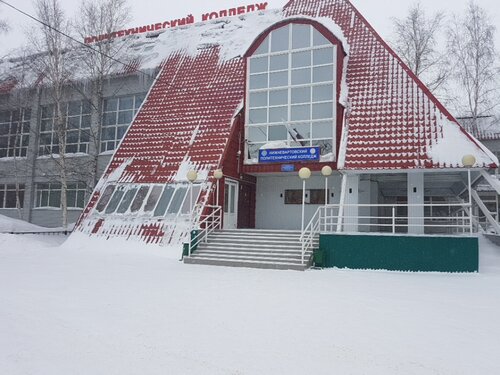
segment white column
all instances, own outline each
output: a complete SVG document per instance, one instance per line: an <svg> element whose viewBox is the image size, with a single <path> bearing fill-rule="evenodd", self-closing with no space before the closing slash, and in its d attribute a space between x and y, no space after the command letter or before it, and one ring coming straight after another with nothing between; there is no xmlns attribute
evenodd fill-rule
<svg viewBox="0 0 500 375"><path fill-rule="evenodd" d="M407 195L409 207L408 208L408 233L417 234L424 234L424 205L424 172L409 172L407 175ZM411 206L413 205L419 205L417 206Z"/></svg>
<svg viewBox="0 0 500 375"><path fill-rule="evenodd" d="M359 203L359 175L346 175L345 196L345 203L346 205L344 209L345 217L344 224L344 232L358 232L358 223L359 209L357 206Z"/></svg>

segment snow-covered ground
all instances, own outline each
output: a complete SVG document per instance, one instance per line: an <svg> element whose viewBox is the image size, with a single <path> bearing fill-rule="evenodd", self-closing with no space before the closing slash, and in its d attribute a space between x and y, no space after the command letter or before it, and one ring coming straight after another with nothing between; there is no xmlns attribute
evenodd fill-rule
<svg viewBox="0 0 500 375"><path fill-rule="evenodd" d="M427 374L500 374L500 249L481 238L481 273L475 274L406 273L340 270L312 270L305 272L261 270L185 265L177 260L179 249L91 240L78 234L61 245L65 238L57 236L34 236L1 234L0 239L0 374L107 374Z"/></svg>

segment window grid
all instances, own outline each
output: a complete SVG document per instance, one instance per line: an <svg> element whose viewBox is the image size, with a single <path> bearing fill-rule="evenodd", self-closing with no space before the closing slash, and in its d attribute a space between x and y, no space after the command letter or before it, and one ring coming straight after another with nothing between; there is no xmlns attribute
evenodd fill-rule
<svg viewBox="0 0 500 375"><path fill-rule="evenodd" d="M102 120L101 139L101 152L110 151L116 149L116 148L126 132L145 97L145 94L136 94L138 95L127 96L116 98L109 98L104 101Z"/></svg>
<svg viewBox="0 0 500 375"><path fill-rule="evenodd" d="M63 119L66 130L66 153L89 153L90 131L90 123L91 125L90 110L91 106L89 101L84 100L80 101L74 101L62 104ZM60 154L57 131L54 127L55 113L55 107L53 104L41 107L39 148L38 152L39 156L54 154Z"/></svg>
<svg viewBox="0 0 500 375"><path fill-rule="evenodd" d="M49 207L56 208L61 208L61 183L36 183L35 206L37 208L45 208ZM85 203L86 185L84 182L67 183L67 207L80 209L84 208Z"/></svg>
<svg viewBox="0 0 500 375"><path fill-rule="evenodd" d="M13 209L17 208L17 198L19 195L19 208L23 208L24 199L25 185L20 183L17 190L16 184L0 184L0 208L5 209L13 208Z"/></svg>
<svg viewBox="0 0 500 375"><path fill-rule="evenodd" d="M30 109L19 109L17 110L0 112L0 158L7 157L26 157L29 143L30 124L31 114Z"/></svg>
<svg viewBox="0 0 500 375"><path fill-rule="evenodd" d="M272 52L272 45L274 34L278 29L270 33L253 56L249 58L247 104L247 120L246 135L248 151L247 160L256 159L260 148L266 143L274 141L283 141L285 147L320 146L322 155L332 152L335 138L334 127L336 92L336 80L334 67L336 62L336 47L319 33L315 28L309 25L309 45L301 48L294 48L293 33L305 25L290 24L280 29L288 27L288 49ZM272 74L286 73L287 78L286 84L277 85L271 82ZM294 74L304 69L309 70L309 75L305 82L294 82ZM287 102L271 103L271 96L286 91ZM308 100L300 100L293 102L292 93L298 93L301 89L307 92ZM286 118L277 119L271 117L275 109L277 114L279 109L286 110ZM252 78L260 75L266 81L259 87L252 84ZM265 102L252 103L252 96L256 98L256 94L265 94ZM332 51L327 61L320 61L322 52ZM305 109L306 115L301 119L295 119L299 109ZM326 79L314 75L321 70L331 76ZM321 99L321 89L331 90L325 97ZM280 60L287 63L279 68L280 56L287 57ZM260 112L261 118L256 121L253 114ZM255 62L262 65L256 69L252 68ZM328 116L322 116L320 112L326 110ZM305 61L301 63L301 57L307 57ZM319 97L314 97L315 91Z"/></svg>
<svg viewBox="0 0 500 375"><path fill-rule="evenodd" d="M159 185L155 184L151 185L127 184L119 185L108 185L96 206L97 213L109 215L133 215L138 213L153 217L176 216L189 214L191 210L190 206L189 187L186 183L175 184ZM193 205L195 205L201 192L201 184L193 184Z"/></svg>

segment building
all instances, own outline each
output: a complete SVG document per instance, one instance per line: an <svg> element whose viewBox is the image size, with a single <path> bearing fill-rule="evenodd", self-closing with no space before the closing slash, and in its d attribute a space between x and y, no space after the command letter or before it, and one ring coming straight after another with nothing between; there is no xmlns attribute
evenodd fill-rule
<svg viewBox="0 0 500 375"><path fill-rule="evenodd" d="M498 161L488 149L463 129L446 109L404 64L348 0L291 0L282 10L256 11L255 5L210 13L206 22L169 29L148 39L148 35L135 36L134 44L148 43L148 54L161 68L135 117L95 189L77 225L76 231L92 236L119 237L163 244L187 241L190 231L195 228L205 235L220 223L223 229L250 228L272 231L301 231L301 262L309 260L315 237L321 232L320 246L327 253L334 251L328 242L357 241L351 248L360 250L367 238L374 242L384 237L395 258L401 258L402 247L394 239L400 234L418 250L423 246L435 247L437 238L444 238L448 254L437 253L445 262L439 266L419 264L420 270L477 270L477 237L433 237L432 234L460 235L473 230L470 174L475 179L490 168L496 168ZM305 169L300 180L298 173L303 167L313 172L309 179ZM333 174L323 177L324 167L331 167ZM469 249L456 249L465 243L472 244ZM402 269L412 269L407 265L393 265ZM391 269L391 264L375 266ZM240 16L221 17L232 13Z"/></svg>
<svg viewBox="0 0 500 375"><path fill-rule="evenodd" d="M12 58L0 62L0 214L21 219L46 227L62 227L61 203L61 186L59 175L60 150L54 123L55 114L51 90L42 77L29 68L36 56L27 58ZM146 65L141 72L134 68L128 69L116 66L103 85L103 101L102 110L96 111L93 106L97 98L89 83L83 79L66 88L63 106L64 122L68 129L66 136L66 157L68 177L68 223L76 222L95 185L94 180L100 177L138 109L154 79L156 64L151 69ZM134 62L135 53L141 53L146 43L137 48L131 39L127 61ZM83 53L79 50L70 53Z"/></svg>

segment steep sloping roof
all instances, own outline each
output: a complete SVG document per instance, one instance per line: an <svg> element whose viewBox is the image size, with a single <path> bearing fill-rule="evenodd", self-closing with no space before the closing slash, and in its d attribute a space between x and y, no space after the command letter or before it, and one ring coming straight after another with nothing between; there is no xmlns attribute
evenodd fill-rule
<svg viewBox="0 0 500 375"><path fill-rule="evenodd" d="M162 184L186 181L186 171L193 169L198 171L201 182L208 183L208 173L219 167L228 142L235 115L239 112L244 97L245 75L243 55L255 37L263 30L282 18L281 11L271 11L264 14L252 14L199 24L188 27L168 30L157 39L148 64L157 64L159 56L164 56L161 71L126 134L80 220L79 230L103 235L118 234L127 236L134 235L157 242L169 238L182 236L173 232L179 229L185 232L185 227L152 218L130 218L115 220L111 217L103 218L99 215L91 215L102 189L111 180L115 182L154 183Z"/></svg>
<svg viewBox="0 0 500 375"><path fill-rule="evenodd" d="M345 153L340 155L339 168L356 170L379 169L460 167L463 154L475 154L479 166L487 166L497 162L495 157L463 130L453 117L380 37L348 0L328 0L314 1L292 0L285 7L285 15L290 16L301 14L313 17L331 17L342 30L350 46L349 61L347 65L347 77L349 105L346 124L347 135L344 147Z"/></svg>

